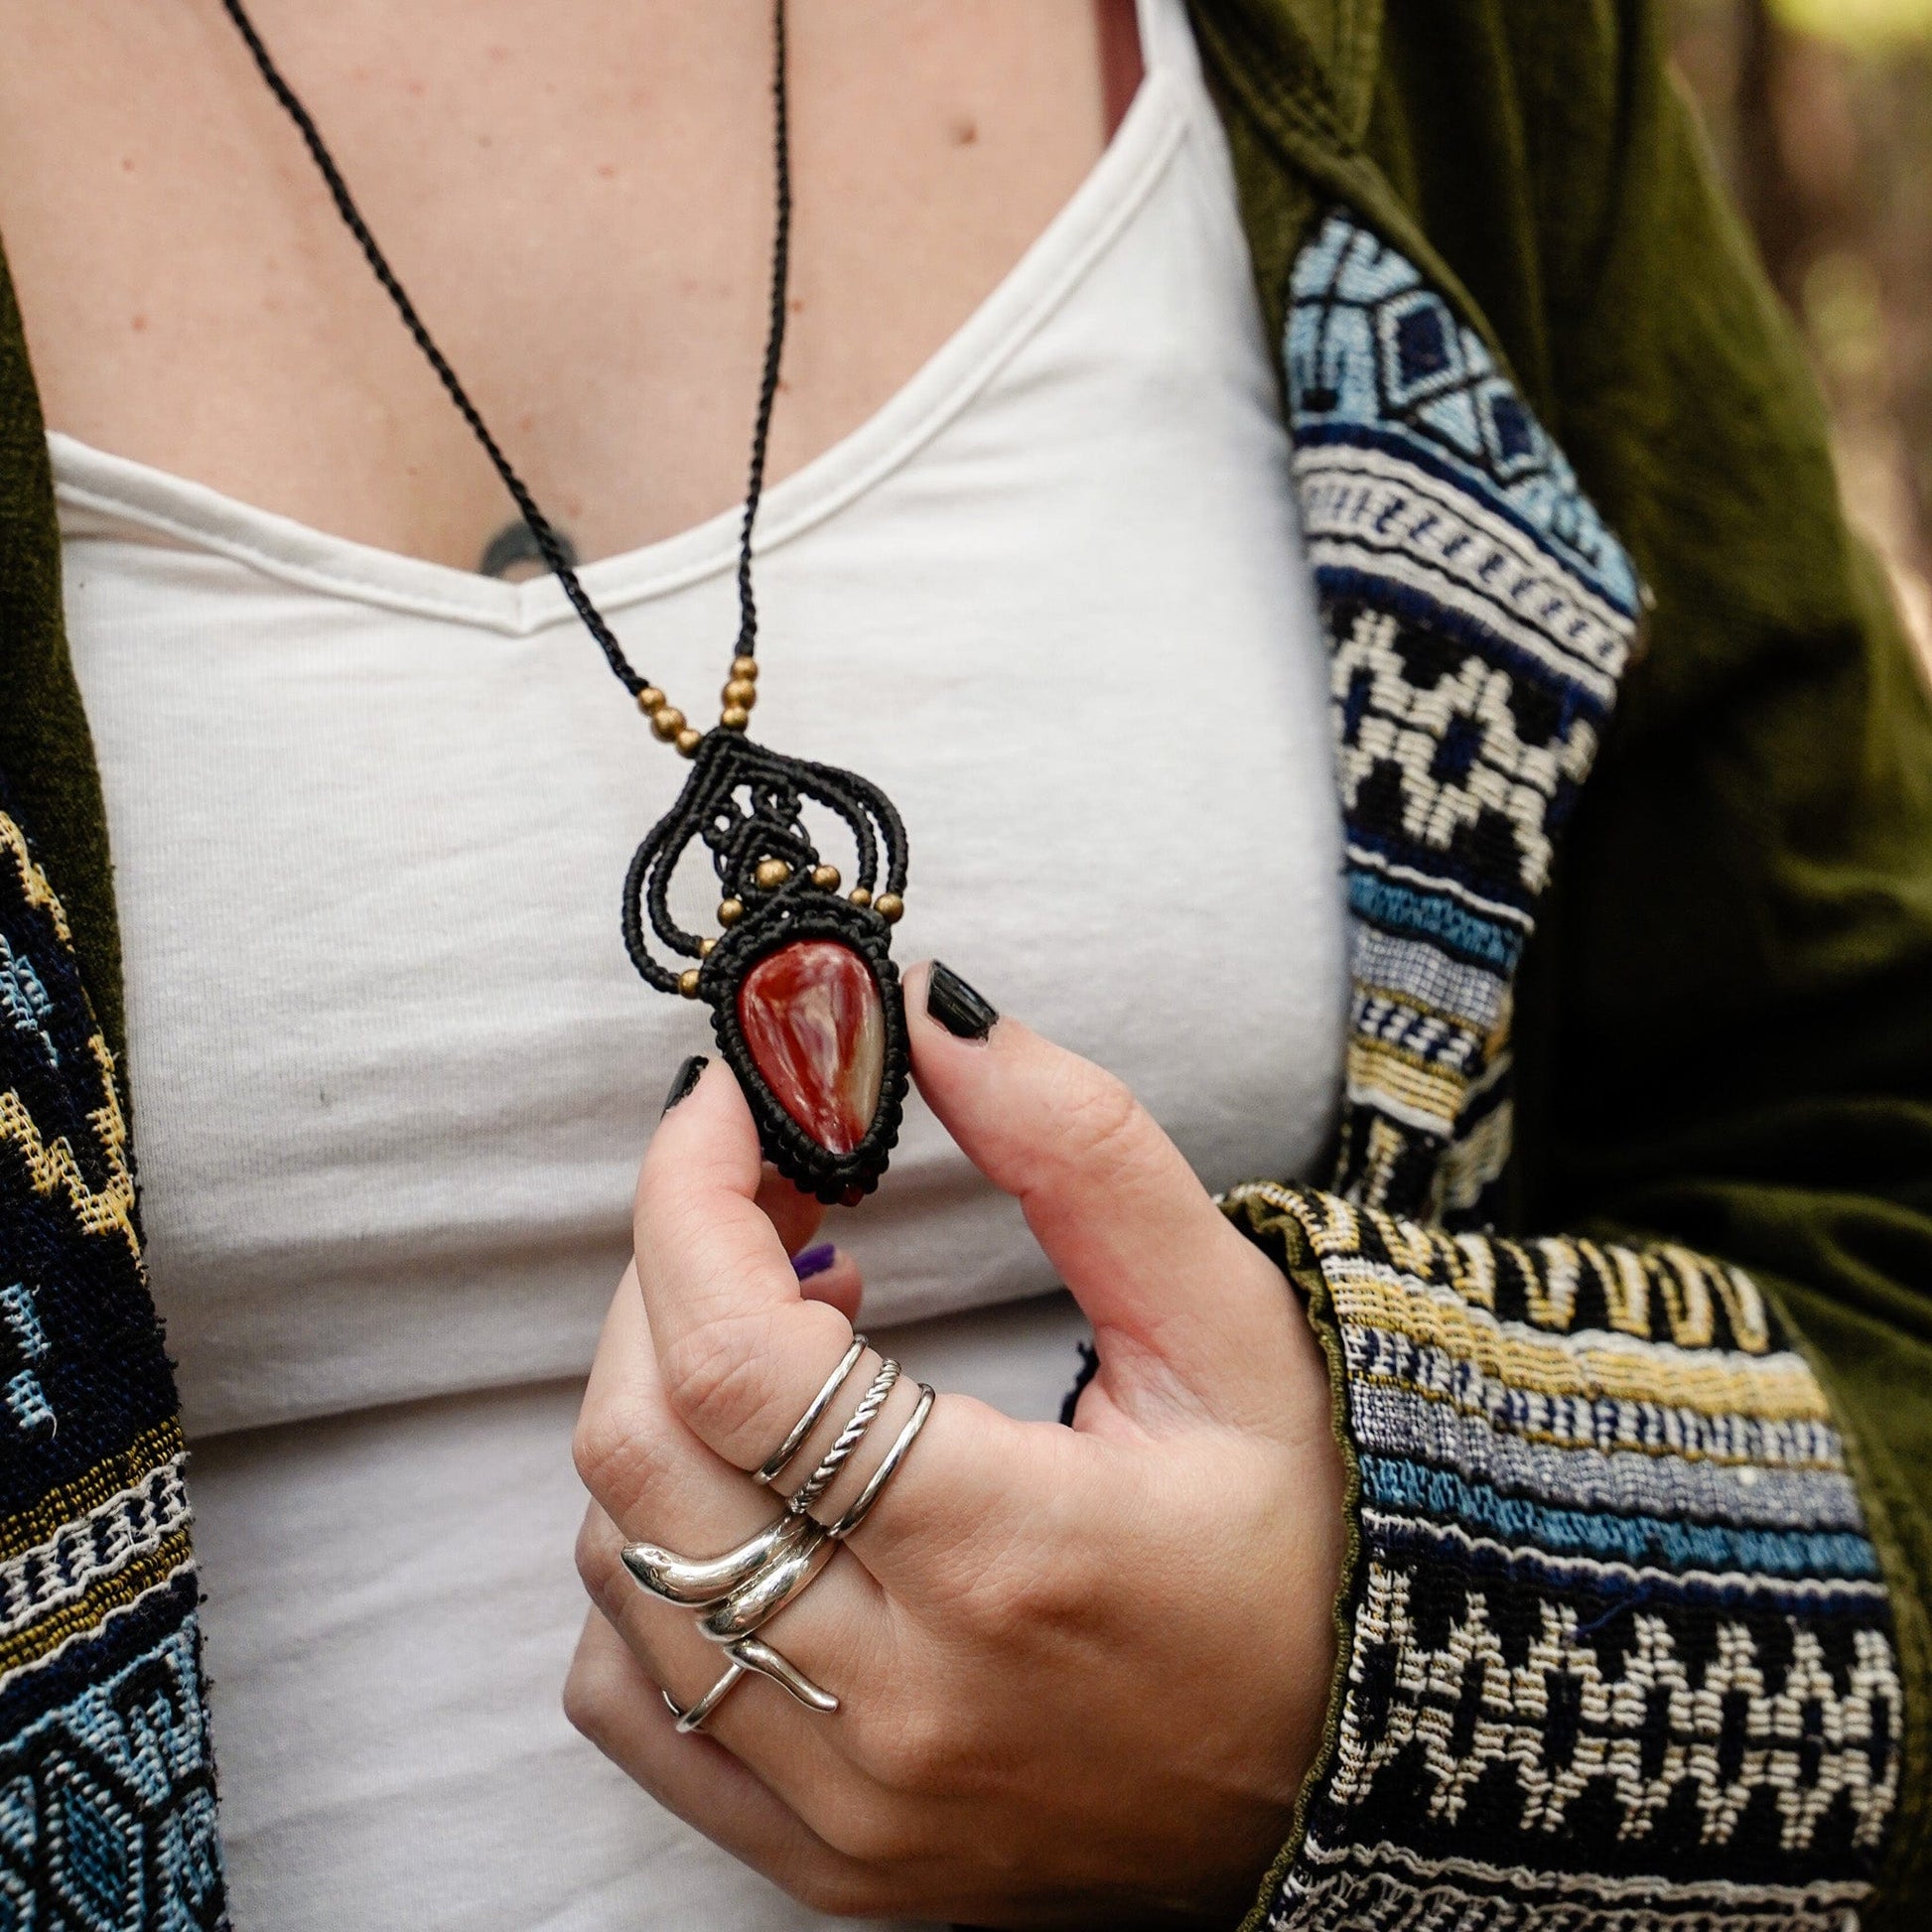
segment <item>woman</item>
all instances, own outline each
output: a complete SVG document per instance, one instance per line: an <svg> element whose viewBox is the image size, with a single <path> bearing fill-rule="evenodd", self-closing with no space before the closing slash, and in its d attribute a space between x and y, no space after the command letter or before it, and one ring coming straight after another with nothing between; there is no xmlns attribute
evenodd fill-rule
<svg viewBox="0 0 1932 1932"><path fill-rule="evenodd" d="M975 1923L1842 1923L1921 1896L1928 1209L1932 828L1926 705L1869 568L1844 535L1806 378L1713 189L1644 9L987 5L798 12L788 58L798 220L759 554L759 741L877 779L912 828L904 925L904 1010L916 1103L878 1196L833 1226L772 1172L730 1067L682 1068L655 1133L637 1094L705 1041L697 1010L643 994L606 926L618 873L679 775L612 695L561 592L475 574L518 556L498 495L219 7L20 9L0 130L0 210L25 330L7 332L1 1247L9 1334L6 1884L41 1923L212 1924L246 1924L805 1925L823 1912ZM461 378L577 552L621 644L676 697L724 671L770 215L769 20L763 7L527 9L266 9L257 23ZM871 1515L761 1636L839 1703L819 1712L753 1674L682 1731L723 1661L690 1614L636 1587L625 1543L708 1558L772 1519L757 1471L849 1353L862 1287L873 1340L796 1459L820 1454L887 1353L943 1390ZM192 1442L227 1877L217 1844L174 1390L149 1314L109 1047L120 1038L119 920L151 1268ZM844 1510L916 1412L907 1374L819 1505ZM573 1424L591 1610L569 1667L563 1726ZM1100 1366L1058 1429L1085 1314Z"/></svg>

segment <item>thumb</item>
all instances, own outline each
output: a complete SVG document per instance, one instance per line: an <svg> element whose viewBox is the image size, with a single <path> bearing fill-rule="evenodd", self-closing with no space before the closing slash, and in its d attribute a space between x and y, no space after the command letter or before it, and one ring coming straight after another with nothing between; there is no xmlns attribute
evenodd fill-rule
<svg viewBox="0 0 1932 1932"><path fill-rule="evenodd" d="M1108 1395L1131 1412L1173 1398L1228 1421L1258 1421L1278 1405L1296 1324L1282 1321L1287 1287L1277 1269L1226 1220L1173 1142L1116 1076L1036 1035L994 1009L944 965L934 962L907 973L904 998L914 1078L926 1100L966 1156L995 1185L1019 1200L1035 1237L1094 1326Z"/></svg>

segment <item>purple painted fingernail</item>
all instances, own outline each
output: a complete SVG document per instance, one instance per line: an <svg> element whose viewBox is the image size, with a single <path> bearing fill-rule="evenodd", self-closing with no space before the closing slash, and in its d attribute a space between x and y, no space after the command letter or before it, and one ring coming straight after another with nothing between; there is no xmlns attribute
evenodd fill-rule
<svg viewBox="0 0 1932 1932"><path fill-rule="evenodd" d="M802 1282L829 1271L836 1259L837 1251L835 1244L827 1242L805 1248L791 1259L796 1277Z"/></svg>

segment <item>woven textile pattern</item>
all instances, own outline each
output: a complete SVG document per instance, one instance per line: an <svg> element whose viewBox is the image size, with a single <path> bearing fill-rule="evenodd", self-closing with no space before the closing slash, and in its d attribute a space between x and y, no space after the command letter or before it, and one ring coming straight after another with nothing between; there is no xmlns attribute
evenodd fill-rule
<svg viewBox="0 0 1932 1932"><path fill-rule="evenodd" d="M1582 494L1572 471L1481 343L1404 258L1338 211L1304 250L1294 270L1286 361L1305 537L1332 645L1332 695L1356 949L1338 1188L1368 1205L1478 1224L1508 1157L1508 991L1563 825L1593 758L1637 629L1641 593L1629 560Z"/></svg>
<svg viewBox="0 0 1932 1932"><path fill-rule="evenodd" d="M1269 1927L1373 1932L1638 1932L1848 1931L1868 1893L1897 1795L1900 1690L1885 1588L1821 1386L1746 1274L1682 1248L1504 1239L1482 1229L1506 1157L1510 987L1566 818L1609 715L1643 600L1628 561L1488 352L1400 255L1341 213L1326 219L1297 263L1286 352L1304 519L1333 652L1333 706L1353 917L1355 1010L1334 1191L1256 1182L1224 1202L1304 1290L1338 1382L1359 1543L1345 1586L1343 1662L1329 1744L1304 1796L1301 1837L1270 1882L1261 1917Z"/></svg>
<svg viewBox="0 0 1932 1932"><path fill-rule="evenodd" d="M78 980L64 914L17 822L0 810L0 1932L216 1928L226 1924L180 1435L173 1383L141 1266L135 1193L113 1064Z"/></svg>
<svg viewBox="0 0 1932 1932"><path fill-rule="evenodd" d="M1311 1292L1312 1313L1339 1357L1358 1488L1360 1549L1346 1603L1351 1630L1334 1748L1306 1805L1304 1843L1271 1898L1270 1928L1518 1927L1583 1932L1774 1927L1844 1932L1867 1893L1897 1793L1900 1691L1882 1580L1818 1383L1744 1274L1678 1250L1643 1251L1551 1239L1518 1244L1426 1228L1311 1190L1260 1184L1235 1190L1229 1204Z"/></svg>

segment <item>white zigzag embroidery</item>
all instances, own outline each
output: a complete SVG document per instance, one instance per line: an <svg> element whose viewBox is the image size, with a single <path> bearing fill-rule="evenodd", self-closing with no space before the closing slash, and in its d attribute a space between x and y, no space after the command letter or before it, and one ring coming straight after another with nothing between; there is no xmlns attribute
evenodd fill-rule
<svg viewBox="0 0 1932 1932"><path fill-rule="evenodd" d="M61 1525L50 1540L25 1551L0 1566L0 1636L13 1636L58 1606L79 1599L92 1585L156 1550L190 1523L192 1514L182 1474L183 1453L145 1474L138 1483L107 1498L85 1516Z"/></svg>
<svg viewBox="0 0 1932 1932"><path fill-rule="evenodd" d="M1857 1820L1854 1843L1876 1847L1895 1796L1898 1752L1889 1751L1882 1781L1872 1783L1874 1705L1882 1698L1895 1724L1902 1697L1889 1647L1879 1631L1859 1630L1848 1692L1839 1694L1814 1631L1800 1625L1780 1689L1770 1691L1748 1629L1730 1620L1718 1625L1718 1650L1695 1687L1661 1617L1631 1611L1633 1645L1619 1680L1604 1677L1593 1645L1579 1638L1576 1608L1546 1598L1540 1606L1541 1627L1520 1665L1511 1668L1488 1621L1485 1595L1472 1587L1441 1650L1421 1646L1411 1617L1409 1576L1371 1563L1351 1665L1332 1789L1336 1804L1359 1803L1381 1767L1412 1745L1421 1745L1431 1784L1430 1812L1447 1823L1457 1819L1479 1777L1501 1762L1514 1769L1526 1829L1561 1832L1569 1805L1596 1780L1610 1778L1623 1811L1622 1838L1642 1839L1684 1781L1695 1783L1705 1844L1725 1844L1755 1791L1772 1791L1785 1851L1804 1849L1842 1790L1850 1794ZM1364 1652L1377 1644L1393 1652L1392 1693L1383 1728L1371 1746L1360 1733ZM1576 1738L1566 1763L1551 1762L1551 1685L1566 1678L1578 1691ZM1450 1748L1458 1708L1472 1673L1480 1673L1479 1710L1466 1753ZM1737 1770L1726 1776L1720 1762L1731 1694L1745 1699ZM1815 1761L1809 1777L1800 1762L1808 1744ZM1647 1744L1657 1768L1643 1767Z"/></svg>

